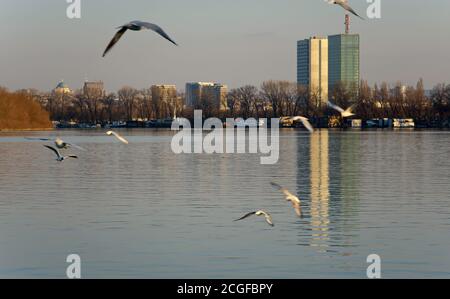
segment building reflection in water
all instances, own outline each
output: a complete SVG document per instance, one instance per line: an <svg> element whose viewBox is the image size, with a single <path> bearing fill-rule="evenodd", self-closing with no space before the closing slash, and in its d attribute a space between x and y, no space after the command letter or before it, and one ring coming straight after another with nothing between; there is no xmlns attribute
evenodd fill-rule
<svg viewBox="0 0 450 299"><path fill-rule="evenodd" d="M359 227L358 216L360 203L359 199L360 191L360 181L361 173L360 166L361 142L360 134L347 133L343 134L327 130L321 130L309 135L307 141L299 139L297 146L298 157L297 162L297 192L302 199L305 215L305 221L309 221L309 227L304 227L301 233L302 245L311 247L319 252L326 253L335 252L346 247L344 254L348 253L349 248L355 246Z"/></svg>
<svg viewBox="0 0 450 299"><path fill-rule="evenodd" d="M310 146L310 211L311 235L310 246L316 248L320 251L326 252L329 246L330 216L330 194L329 155L329 134L328 130L320 130L311 135Z"/></svg>

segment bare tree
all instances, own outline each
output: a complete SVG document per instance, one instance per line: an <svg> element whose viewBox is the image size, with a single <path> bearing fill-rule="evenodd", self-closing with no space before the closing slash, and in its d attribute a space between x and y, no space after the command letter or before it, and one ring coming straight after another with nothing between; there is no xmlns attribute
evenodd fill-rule
<svg viewBox="0 0 450 299"><path fill-rule="evenodd" d="M102 102L104 111L105 111L106 116L106 120L111 123L112 122L113 122L115 118L115 114L114 113L117 108L118 101L117 96L113 93L110 94L103 98Z"/></svg>
<svg viewBox="0 0 450 299"><path fill-rule="evenodd" d="M441 119L443 119L449 116L450 112L450 85L448 85L441 83L443 84L439 84L433 88L431 96L432 103L435 111L435 114Z"/></svg>
<svg viewBox="0 0 450 299"><path fill-rule="evenodd" d="M101 106L103 99L104 101L104 96L103 91L99 90L94 90L86 89L83 93L84 101L88 112L89 118L90 123L95 124L99 123L99 118L101 110Z"/></svg>
<svg viewBox="0 0 450 299"><path fill-rule="evenodd" d="M125 115L125 120L130 121L134 120L134 114L136 106L136 98L138 94L137 90L131 87L127 86L121 88L118 92L118 96L120 105L122 108Z"/></svg>
<svg viewBox="0 0 450 299"><path fill-rule="evenodd" d="M228 96L228 106L232 111L233 113L238 114L240 113L242 117L247 118L253 116L257 117L257 112L255 108L255 104L257 100L258 94L258 90L255 86L247 85L246 86L240 87L236 89L231 90Z"/></svg>
<svg viewBox="0 0 450 299"><path fill-rule="evenodd" d="M292 86L290 82L284 81L267 81L262 83L261 90L261 97L270 104L273 112L273 117L279 117L284 116L287 104L290 98L289 91L290 87Z"/></svg>

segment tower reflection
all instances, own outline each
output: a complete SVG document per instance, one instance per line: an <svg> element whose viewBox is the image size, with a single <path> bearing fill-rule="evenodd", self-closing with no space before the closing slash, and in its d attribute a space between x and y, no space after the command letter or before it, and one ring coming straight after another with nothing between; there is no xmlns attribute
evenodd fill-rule
<svg viewBox="0 0 450 299"><path fill-rule="evenodd" d="M310 246L317 248L322 252L326 252L329 246L330 207L330 192L329 188L330 184L329 167L329 133L326 129L321 131L318 131L311 135L310 146L310 197L311 201L310 206L311 222L311 235Z"/></svg>

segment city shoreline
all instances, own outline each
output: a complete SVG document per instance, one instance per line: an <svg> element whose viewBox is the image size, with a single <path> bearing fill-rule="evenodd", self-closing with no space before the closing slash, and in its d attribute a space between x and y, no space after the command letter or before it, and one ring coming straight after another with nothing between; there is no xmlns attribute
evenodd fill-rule
<svg viewBox="0 0 450 299"><path fill-rule="evenodd" d="M32 132L45 131L43 132L49 131L53 131L56 129L52 128L29 128L25 129L0 129L1 134L2 133L19 132Z"/></svg>

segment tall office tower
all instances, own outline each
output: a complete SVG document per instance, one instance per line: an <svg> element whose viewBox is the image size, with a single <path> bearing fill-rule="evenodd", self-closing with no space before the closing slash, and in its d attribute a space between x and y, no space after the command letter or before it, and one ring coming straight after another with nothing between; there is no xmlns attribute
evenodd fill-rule
<svg viewBox="0 0 450 299"><path fill-rule="evenodd" d="M197 82L193 83L186 83L186 106L194 108L202 108L202 101L210 101L213 105L213 107L222 111L227 110L227 103L226 99L227 93L227 86L221 84L209 82Z"/></svg>
<svg viewBox="0 0 450 299"><path fill-rule="evenodd" d="M329 44L329 84L330 92L334 89L337 84L342 84L350 91L353 98L355 98L359 94L360 80L360 38L359 34L341 34L337 35L328 36Z"/></svg>
<svg viewBox="0 0 450 299"><path fill-rule="evenodd" d="M297 83L309 87L311 98L313 98L317 101L317 105L326 105L328 98L328 38L312 37L313 38L302 40L297 42Z"/></svg>

